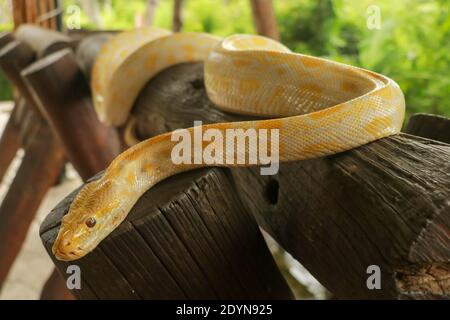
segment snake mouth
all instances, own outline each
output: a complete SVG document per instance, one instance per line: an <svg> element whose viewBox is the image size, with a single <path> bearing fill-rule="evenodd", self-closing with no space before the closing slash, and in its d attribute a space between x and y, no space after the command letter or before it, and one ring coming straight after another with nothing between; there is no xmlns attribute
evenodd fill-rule
<svg viewBox="0 0 450 320"><path fill-rule="evenodd" d="M65 243L65 245L62 245L61 241L57 239L54 244L52 248L52 251L57 260L64 261L71 261L76 260L82 257L87 253L83 249L79 247L75 247L69 243Z"/></svg>
<svg viewBox="0 0 450 320"><path fill-rule="evenodd" d="M57 259L61 261L71 261L76 260L84 256L85 254L85 252L81 250L62 251L57 248L53 250L53 253L56 258Z"/></svg>

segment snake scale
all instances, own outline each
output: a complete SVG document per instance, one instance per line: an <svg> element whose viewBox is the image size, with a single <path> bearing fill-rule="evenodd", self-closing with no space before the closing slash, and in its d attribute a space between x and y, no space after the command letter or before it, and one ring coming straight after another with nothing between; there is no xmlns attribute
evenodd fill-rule
<svg viewBox="0 0 450 320"><path fill-rule="evenodd" d="M374 72L312 56L294 53L278 42L261 36L251 35L235 35L222 39L211 35L199 33L173 33L159 28L145 28L117 34L103 46L95 62L91 83L95 108L101 120L111 125L120 126L126 123L133 104L144 85L159 72L175 64L203 60L205 86L209 98L218 108L240 114L264 116L267 120L248 121L205 125L204 129L212 128L224 133L226 129L275 128L279 130L279 162L307 159L338 153L399 132L404 119L405 103L401 89L393 80ZM119 155L110 165L99 180L90 182L83 187L72 203L67 214L63 217L58 235L53 247L53 252L57 259L68 261L78 259L90 252L122 222L142 194L161 180L178 173L208 165L204 164L174 164L171 160L171 151L175 143L171 139L171 133L166 133L141 142ZM239 166L227 164L221 166Z"/></svg>

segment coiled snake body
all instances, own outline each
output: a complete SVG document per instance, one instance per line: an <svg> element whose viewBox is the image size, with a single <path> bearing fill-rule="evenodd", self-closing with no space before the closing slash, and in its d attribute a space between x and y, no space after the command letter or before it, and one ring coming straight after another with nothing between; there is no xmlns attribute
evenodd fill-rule
<svg viewBox="0 0 450 320"><path fill-rule="evenodd" d="M101 120L113 125L123 125L139 92L148 80L162 70L174 64L193 61L205 61L204 78L208 96L219 108L236 113L267 116L272 119L207 125L203 129L213 128L222 132L231 128L241 129L260 128L279 130L279 161L289 161L306 159L338 153L399 132L403 122L405 105L403 95L398 85L392 80L382 75L366 70L315 57L294 53L278 42L260 36L250 35L234 35L223 40L207 34L191 33L172 34L164 29L147 28L123 33L116 36L103 47L94 65L92 85L95 106ZM174 174L207 165L203 164L174 164L171 160L171 152L176 142L171 141L171 132L144 141L132 147L117 157L111 164L100 179L86 184L78 194L63 219L59 232L52 251L59 260L75 260L90 252L122 222L142 194L158 182ZM228 152L236 152L228 147L221 157L226 157ZM227 164L222 166L239 166Z"/></svg>

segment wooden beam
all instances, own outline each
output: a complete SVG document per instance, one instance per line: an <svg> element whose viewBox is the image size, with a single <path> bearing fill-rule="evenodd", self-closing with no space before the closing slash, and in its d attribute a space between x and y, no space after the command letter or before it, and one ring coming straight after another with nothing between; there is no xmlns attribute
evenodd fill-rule
<svg viewBox="0 0 450 320"><path fill-rule="evenodd" d="M97 172L105 168L119 153L121 149L120 141L116 130L103 124L99 121L91 103L89 88L81 71L76 63L74 55L69 49L65 49L37 61L22 71L22 76L37 103L56 134L60 139L68 157L82 178L87 179Z"/></svg>
<svg viewBox="0 0 450 320"><path fill-rule="evenodd" d="M134 208L133 212L121 226L93 252L84 258L69 263L54 260L56 266L62 273L71 263L80 267L83 282L80 290L72 291L79 299L88 299L94 297L100 299L273 299L291 299L292 295L277 268L255 222L242 206L224 172L218 169L206 170L186 173L160 183L142 197ZM67 212L68 206L78 191L76 190L53 210L43 223L40 232L43 243L52 257L51 247L58 231L60 219Z"/></svg>
<svg viewBox="0 0 450 320"><path fill-rule="evenodd" d="M31 121L20 121L21 143L26 149L25 157L17 174L0 208L0 224L4 225L15 224L11 229L2 229L2 241L13 241L13 246L1 249L2 265L0 273L0 287L20 249L24 237L39 205L43 197L54 182L51 170L56 170L60 174L63 164L59 165L62 148L53 138L47 141L37 142L33 140L37 132L48 130L43 121L38 107L20 75L20 71L35 60L35 55L31 48L18 40L11 42L0 50L0 65L11 83L15 85L26 102L26 106L22 113L22 120L31 117ZM68 294L67 289L61 284L61 280L55 276L50 278L46 288L52 289L58 289L58 291L46 292L47 295L55 297L66 298ZM35 177L40 179L36 184L35 198L32 197L32 193L28 194L28 198L18 198L18 192L22 187L26 192L26 187L21 186L25 181L24 175L28 175L28 178ZM45 160L54 168L34 166ZM39 174L49 174L49 176L39 176ZM46 131L39 137L43 138ZM28 187L35 184L27 184Z"/></svg>
<svg viewBox="0 0 450 320"><path fill-rule="evenodd" d="M1 182L10 164L14 158L18 149L20 148L19 133L19 125L16 118L17 114L16 105L15 105L13 110L4 129L0 138L0 152L2 156L0 158L0 182ZM5 46L15 40L11 33L7 32L2 32L0 35L0 50ZM23 100L18 102L19 103L23 103Z"/></svg>
<svg viewBox="0 0 450 320"><path fill-rule="evenodd" d="M405 131L407 133L412 134L426 138L448 143L450 144L450 119L442 116L438 116L429 114L414 114L409 120L408 125Z"/></svg>
<svg viewBox="0 0 450 320"><path fill-rule="evenodd" d="M40 27L35 25L27 24L23 24L16 30L15 34L15 38L27 44L36 54L39 58L65 48L71 48L73 45L71 39L66 35L59 32L54 31Z"/></svg>
<svg viewBox="0 0 450 320"><path fill-rule="evenodd" d="M27 148L24 158L8 191L0 207L0 255L1 259L0 268L0 287L3 283L8 273L8 272L18 253L26 236L29 226L42 200L50 187L54 184L62 169L64 162L64 154L60 146L46 125L41 123L38 131L35 135Z"/></svg>
<svg viewBox="0 0 450 320"><path fill-rule="evenodd" d="M0 66L7 77L10 83L16 87L29 106L39 115L39 110L35 102L20 75L21 70L30 64L35 60L35 54L29 46L17 40L15 40L0 49Z"/></svg>
<svg viewBox="0 0 450 320"><path fill-rule="evenodd" d="M3 130L2 134L0 138L0 182L1 182L17 152L20 147L19 132L20 128L17 119L17 106L15 106L10 116L6 125ZM18 103L25 103L21 99Z"/></svg>

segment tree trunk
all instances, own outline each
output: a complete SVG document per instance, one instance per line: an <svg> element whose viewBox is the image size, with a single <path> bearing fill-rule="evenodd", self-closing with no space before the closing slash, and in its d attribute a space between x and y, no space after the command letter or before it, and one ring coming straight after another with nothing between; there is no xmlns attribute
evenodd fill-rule
<svg viewBox="0 0 450 320"><path fill-rule="evenodd" d="M277 40L279 40L279 34L274 9L272 4L272 0L250 0L255 27L258 34Z"/></svg>
<svg viewBox="0 0 450 320"><path fill-rule="evenodd" d="M180 32L182 28L183 24L182 15L182 6L183 0L174 0L173 14L172 25L172 31L176 32Z"/></svg>

